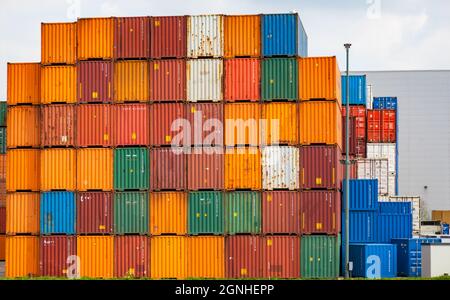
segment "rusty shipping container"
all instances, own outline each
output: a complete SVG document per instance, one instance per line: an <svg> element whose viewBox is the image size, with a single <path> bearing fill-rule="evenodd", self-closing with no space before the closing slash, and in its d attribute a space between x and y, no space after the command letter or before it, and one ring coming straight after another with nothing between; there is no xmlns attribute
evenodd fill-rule
<svg viewBox="0 0 450 300"><path fill-rule="evenodd" d="M6 163L7 155L5 154L0 154L0 181L6 181ZM2 190L0 193L5 193L6 191L7 190Z"/></svg>
<svg viewBox="0 0 450 300"><path fill-rule="evenodd" d="M82 19L78 19L77 24L77 60L100 59L113 59L114 37L114 18L84 18Z"/></svg>
<svg viewBox="0 0 450 300"><path fill-rule="evenodd" d="M113 234L113 202L112 193L106 192L79 192L77 195L76 214L77 212L77 234Z"/></svg>
<svg viewBox="0 0 450 300"><path fill-rule="evenodd" d="M299 148L291 146L268 146L261 149L262 155L261 161L262 171L262 179L263 189L267 190L282 189L297 190L300 186L299 170L300 158L300 153Z"/></svg>
<svg viewBox="0 0 450 300"><path fill-rule="evenodd" d="M6 232L6 207L0 207L0 235L5 234Z"/></svg>
<svg viewBox="0 0 450 300"><path fill-rule="evenodd" d="M7 278L30 277L35 277L39 275L39 237L33 236L8 236L6 239L6 252L5 275Z"/></svg>
<svg viewBox="0 0 450 300"><path fill-rule="evenodd" d="M120 104L113 106L113 117L115 125L113 130L114 140L114 146L142 146L149 145L149 106L146 104Z"/></svg>
<svg viewBox="0 0 450 300"><path fill-rule="evenodd" d="M151 189L156 191L163 190L184 190L186 187L186 174L185 155L182 148L156 148L151 150L150 155L150 173Z"/></svg>
<svg viewBox="0 0 450 300"><path fill-rule="evenodd" d="M41 61L43 65L58 64L67 64L71 65L76 63L76 42L77 25L75 21L71 23L41 23Z"/></svg>
<svg viewBox="0 0 450 300"><path fill-rule="evenodd" d="M21 191L39 191L40 187L40 151L33 149L13 149L7 151L7 174L6 189L8 192Z"/></svg>
<svg viewBox="0 0 450 300"><path fill-rule="evenodd" d="M181 192L158 192L154 193L150 193L150 235L162 235L166 234L185 235L187 232L187 193Z"/></svg>
<svg viewBox="0 0 450 300"><path fill-rule="evenodd" d="M83 62L78 62L77 67L77 85L78 89L77 96L79 103L86 103L111 102L113 98L113 63L110 61L87 61Z"/></svg>
<svg viewBox="0 0 450 300"><path fill-rule="evenodd" d="M262 238L258 236L251 236L248 235L244 236L230 236L225 238L225 248L226 276L228 278L261 278L263 273L262 266L263 262L262 257Z"/></svg>
<svg viewBox="0 0 450 300"><path fill-rule="evenodd" d="M187 172L188 190L222 190L224 187L224 176L223 172L224 168L224 155L222 147L199 147L197 148L192 148L190 153L186 155L187 163Z"/></svg>
<svg viewBox="0 0 450 300"><path fill-rule="evenodd" d="M260 100L260 65L261 67L260 60L256 58L239 58L235 59L228 59L224 60L224 100L229 102L242 101L249 101L256 102Z"/></svg>
<svg viewBox="0 0 450 300"><path fill-rule="evenodd" d="M291 191L271 191L262 193L262 233L267 234L297 234L299 226L300 204L300 193Z"/></svg>
<svg viewBox="0 0 450 300"><path fill-rule="evenodd" d="M150 277L150 252L149 237L145 236L114 236L114 277L120 278L127 277Z"/></svg>
<svg viewBox="0 0 450 300"><path fill-rule="evenodd" d="M223 145L223 105L216 103L186 103L185 118L190 123L190 133L187 133L186 138L190 136L190 140L184 140L184 144L187 146L192 145L198 146L205 145L210 146Z"/></svg>
<svg viewBox="0 0 450 300"><path fill-rule="evenodd" d="M205 236L203 237L188 237L188 277L193 278L209 278L216 279L225 278L225 237L217 237Z"/></svg>
<svg viewBox="0 0 450 300"><path fill-rule="evenodd" d="M187 252L188 242L188 237L180 236L179 237L173 236L150 237L150 244L151 248L150 252L151 258L151 278L155 279L170 278L183 279L188 276L188 256Z"/></svg>
<svg viewBox="0 0 450 300"><path fill-rule="evenodd" d="M76 66L41 66L41 104L62 103L76 103L77 101L76 93L77 81L77 71Z"/></svg>
<svg viewBox="0 0 450 300"><path fill-rule="evenodd" d="M77 241L75 236L42 236L40 239L40 276L64 277L73 275L70 270L72 260L74 260L77 253Z"/></svg>
<svg viewBox="0 0 450 300"><path fill-rule="evenodd" d="M225 153L225 189L229 190L240 189L246 189L257 190L261 189L262 184L261 175L261 154L258 148L254 147L247 148L226 148Z"/></svg>
<svg viewBox="0 0 450 300"><path fill-rule="evenodd" d="M27 104L40 104L41 92L41 67L40 63L7 63L7 101L8 105Z"/></svg>
<svg viewBox="0 0 450 300"><path fill-rule="evenodd" d="M256 146L259 145L259 140L260 132L259 123L261 112L261 106L257 103L226 103L224 109L225 143L226 146L233 146L237 145L241 146L246 145Z"/></svg>
<svg viewBox="0 0 450 300"><path fill-rule="evenodd" d="M214 57L216 58L223 57L223 15L198 15L196 16L189 16L187 20L187 55L189 58L210 57Z"/></svg>
<svg viewBox="0 0 450 300"><path fill-rule="evenodd" d="M150 54L150 21L149 17L122 17L118 18L115 18L114 39L114 58L118 59L145 58L149 58Z"/></svg>
<svg viewBox="0 0 450 300"><path fill-rule="evenodd" d="M145 102L149 101L149 63L146 61L119 61L114 63L114 86L113 84L114 96L113 98L115 103L134 102Z"/></svg>
<svg viewBox="0 0 450 300"><path fill-rule="evenodd" d="M40 108L37 106L10 106L8 109L7 129L8 127L7 138L7 145L8 149L22 147L40 147Z"/></svg>
<svg viewBox="0 0 450 300"><path fill-rule="evenodd" d="M224 57L228 58L241 57L259 57L261 54L261 36L260 32L261 28L261 24L260 15L236 15L232 16L223 16L224 26Z"/></svg>
<svg viewBox="0 0 450 300"><path fill-rule="evenodd" d="M150 54L152 59L171 58L186 58L187 42L186 38L187 34L187 16L160 16L158 17L150 17Z"/></svg>
<svg viewBox="0 0 450 300"><path fill-rule="evenodd" d="M179 132L177 131L172 131L172 127L175 121L183 119L185 114L185 107L183 103L155 103L150 106L150 145L154 146L171 145L173 137L177 136ZM182 146L182 144L178 144L177 146Z"/></svg>
<svg viewBox="0 0 450 300"><path fill-rule="evenodd" d="M301 201L300 208L300 223L301 225L299 233L302 234L321 234L336 235L340 233L341 229L341 201L340 192L335 190L331 191L321 190L316 190L312 191L302 191L300 197Z"/></svg>
<svg viewBox="0 0 450 300"><path fill-rule="evenodd" d="M114 241L112 236L77 236L77 255L79 258L79 276L84 277L99 278L108 279L113 277L113 266L114 262L113 259Z"/></svg>
<svg viewBox="0 0 450 300"><path fill-rule="evenodd" d="M61 190L72 191L76 190L76 149L44 149L40 151L40 187L41 191Z"/></svg>
<svg viewBox="0 0 450 300"><path fill-rule="evenodd" d="M206 101L219 102L223 100L223 60L219 59L191 59L186 62L187 96L187 102L197 102Z"/></svg>
<svg viewBox="0 0 450 300"><path fill-rule="evenodd" d="M294 103L277 103L264 103L260 106L262 107L260 129L261 144L264 145L278 144L283 145L298 145L299 138L298 121L298 105Z"/></svg>
<svg viewBox="0 0 450 300"><path fill-rule="evenodd" d="M106 149L90 148L88 149L78 149L77 152L77 191L84 191L95 190L110 191L113 189L113 149Z"/></svg>
<svg viewBox="0 0 450 300"><path fill-rule="evenodd" d="M112 106L107 104L100 105L98 104L85 104L76 106L77 128L77 147L108 147L112 145L113 138L112 133L113 122L112 117Z"/></svg>
<svg viewBox="0 0 450 300"><path fill-rule="evenodd" d="M6 255L6 236L4 235L0 235L0 261L5 261Z"/></svg>
<svg viewBox="0 0 450 300"><path fill-rule="evenodd" d="M297 236L267 236L262 239L262 255L263 269L262 278L281 278L285 279L300 278L300 238Z"/></svg>
<svg viewBox="0 0 450 300"><path fill-rule="evenodd" d="M46 105L41 107L41 127L40 125L41 133L41 146L46 147L62 147L60 146L73 147L76 145L76 139L75 135L76 129L76 105ZM81 123L80 127L86 126L86 123Z"/></svg>
<svg viewBox="0 0 450 300"><path fill-rule="evenodd" d="M168 59L166 60L154 60L150 61L149 78L150 76L150 100L156 102L170 102L177 101L181 102L186 100L186 61L183 59Z"/></svg>

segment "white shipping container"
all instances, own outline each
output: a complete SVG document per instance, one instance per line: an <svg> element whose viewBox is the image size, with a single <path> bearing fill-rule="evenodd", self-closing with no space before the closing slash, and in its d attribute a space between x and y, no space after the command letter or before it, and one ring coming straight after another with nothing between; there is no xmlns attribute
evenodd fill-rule
<svg viewBox="0 0 450 300"><path fill-rule="evenodd" d="M450 244L422 244L422 278L428 278L442 276L446 275L447 277L450 273Z"/></svg>
<svg viewBox="0 0 450 300"><path fill-rule="evenodd" d="M378 179L378 195L390 195L390 187L389 183L388 168L388 159L359 159L357 162L357 179Z"/></svg>
<svg viewBox="0 0 450 300"><path fill-rule="evenodd" d="M187 102L212 101L217 102L222 101L223 97L222 88L223 66L223 61L220 59L197 59L193 60L187 60Z"/></svg>
<svg viewBox="0 0 450 300"><path fill-rule="evenodd" d="M189 58L210 57L223 57L223 16L219 15L201 15L199 16L190 16L187 23L187 52Z"/></svg>
<svg viewBox="0 0 450 300"><path fill-rule="evenodd" d="M383 198L379 198L379 201L383 202L411 202L412 211L413 227L413 231L415 235L416 235L420 234L421 220L421 198L417 196L389 196L391 197Z"/></svg>
<svg viewBox="0 0 450 300"><path fill-rule="evenodd" d="M269 190L278 189L285 189L294 190L299 188L299 148L288 146L269 146L262 149L262 167L263 189Z"/></svg>
<svg viewBox="0 0 450 300"><path fill-rule="evenodd" d="M392 196L396 196L396 173L390 172L389 171L388 178L388 187L389 195Z"/></svg>
<svg viewBox="0 0 450 300"><path fill-rule="evenodd" d="M396 144L394 143L374 143L372 144L367 144L367 158L372 159L388 159L389 167L389 172L391 172L395 173L396 171L396 164L397 160L396 151Z"/></svg>

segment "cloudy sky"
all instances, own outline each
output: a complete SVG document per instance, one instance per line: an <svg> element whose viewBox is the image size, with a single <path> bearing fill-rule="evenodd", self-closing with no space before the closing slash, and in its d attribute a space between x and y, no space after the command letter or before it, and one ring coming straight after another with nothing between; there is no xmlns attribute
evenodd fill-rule
<svg viewBox="0 0 450 300"><path fill-rule="evenodd" d="M446 0L268 0L39 0L0 0L0 99L6 99L6 62L27 62L40 60L40 23L74 21L78 17L111 16L176 15L215 13L236 14L274 13L294 11L299 12L309 37L309 52L311 56L334 55L338 56L342 71L345 63L345 52L342 45L346 42L352 42L351 69L356 70L387 70L450 69L450 19L448 15L450 8L450 1Z"/></svg>

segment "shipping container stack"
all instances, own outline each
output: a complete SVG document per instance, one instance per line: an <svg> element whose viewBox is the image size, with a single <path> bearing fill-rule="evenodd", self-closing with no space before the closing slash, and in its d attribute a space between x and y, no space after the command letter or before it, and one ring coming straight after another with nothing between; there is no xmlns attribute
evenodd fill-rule
<svg viewBox="0 0 450 300"><path fill-rule="evenodd" d="M0 261L5 261L6 237L6 174L6 131L7 109L7 105L6 101L1 101L0 104Z"/></svg>

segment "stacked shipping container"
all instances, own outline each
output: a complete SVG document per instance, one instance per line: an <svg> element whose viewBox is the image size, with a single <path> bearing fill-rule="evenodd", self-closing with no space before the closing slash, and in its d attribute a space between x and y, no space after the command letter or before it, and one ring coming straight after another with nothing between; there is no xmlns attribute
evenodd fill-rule
<svg viewBox="0 0 450 300"><path fill-rule="evenodd" d="M6 231L6 158L6 135L7 113L7 104L5 101L1 101L0 104L0 261L5 261L6 237L5 235Z"/></svg>

